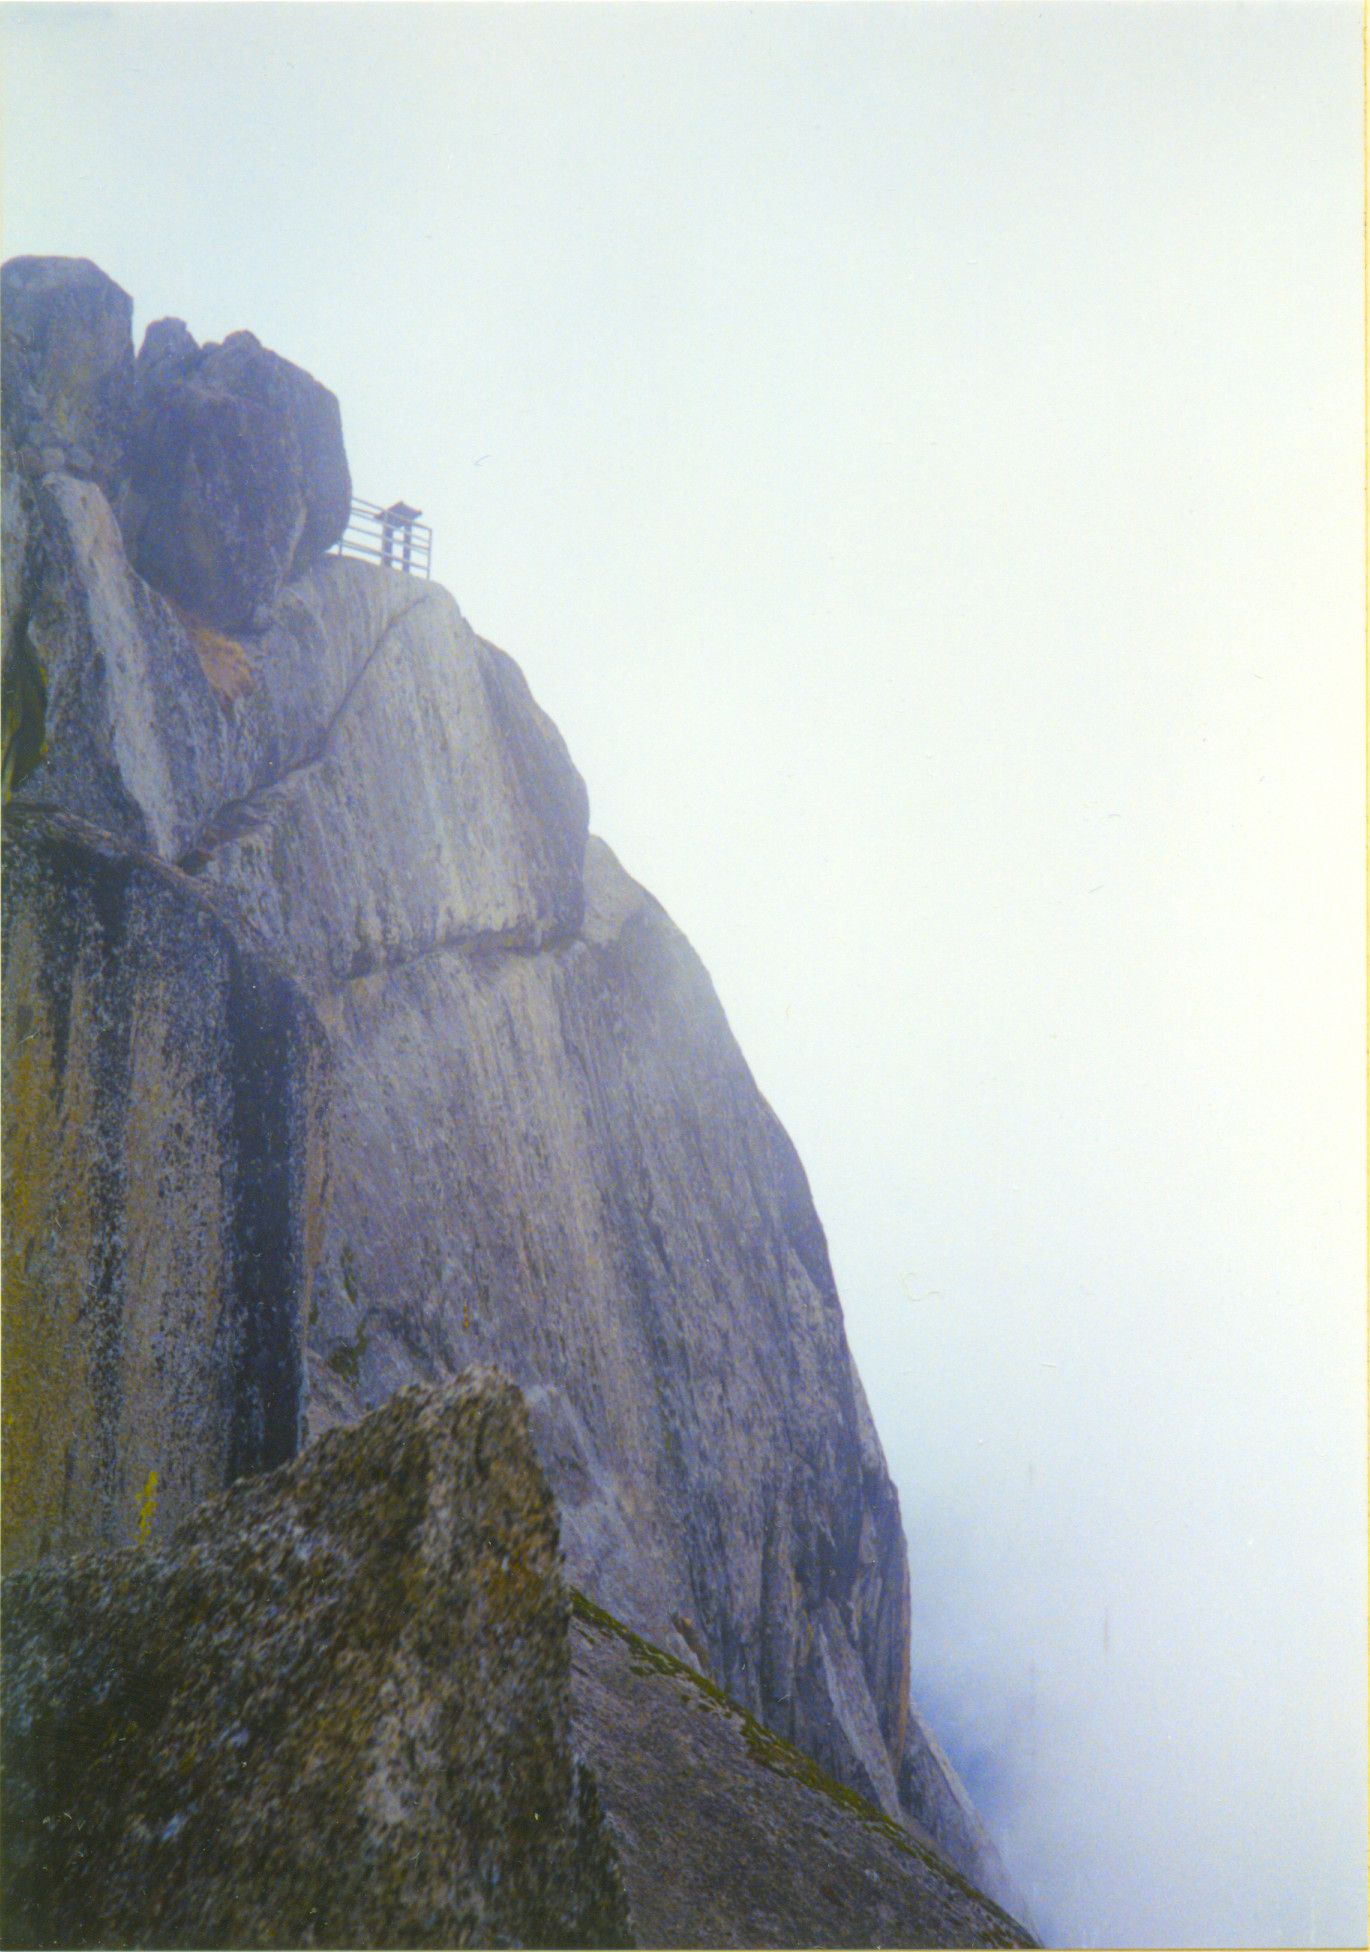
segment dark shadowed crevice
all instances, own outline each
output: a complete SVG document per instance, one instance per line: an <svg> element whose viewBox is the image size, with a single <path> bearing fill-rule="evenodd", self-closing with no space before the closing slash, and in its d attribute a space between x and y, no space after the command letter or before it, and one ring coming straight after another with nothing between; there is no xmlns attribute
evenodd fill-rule
<svg viewBox="0 0 1370 1952"><path fill-rule="evenodd" d="M123 1218L126 1202L124 1149L100 1135L90 1170L95 1247L91 1291L85 1303L94 1317L91 1344L91 1386L95 1407L96 1485L103 1518L113 1528L121 1493L119 1440L125 1324L126 1239ZM97 986L105 1001L96 1015L93 1060L95 1102L103 1106L127 1105L130 1087L132 1014L127 947L129 880L127 867L101 863L89 878L89 895L96 926L90 953L98 968Z"/></svg>
<svg viewBox="0 0 1370 1952"><path fill-rule="evenodd" d="M238 1345L229 1436L228 1477L275 1468L297 1451L303 1375L300 1339L294 1317L298 1284L294 1232L292 1099L292 1024L286 980L249 966L235 948L231 958L225 1025L231 1105L231 1154L234 1164L232 1243L238 1311Z"/></svg>

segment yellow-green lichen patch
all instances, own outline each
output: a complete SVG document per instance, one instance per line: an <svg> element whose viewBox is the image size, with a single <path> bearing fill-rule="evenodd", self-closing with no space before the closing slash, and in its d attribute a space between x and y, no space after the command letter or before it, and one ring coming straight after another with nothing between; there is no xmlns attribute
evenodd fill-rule
<svg viewBox="0 0 1370 1952"><path fill-rule="evenodd" d="M256 677L243 646L234 639L205 625L196 625L189 634L201 668L209 687L224 705L231 706L255 689Z"/></svg>
<svg viewBox="0 0 1370 1952"><path fill-rule="evenodd" d="M47 753L46 734L47 681L43 664L25 638L18 643L4 673L2 709L3 715L3 803L7 805L11 795L38 766Z"/></svg>
<svg viewBox="0 0 1370 1952"><path fill-rule="evenodd" d="M341 1341L324 1356L325 1363L350 1387L356 1388L360 1382L361 1366L370 1343L370 1332L364 1324L358 1328L354 1339Z"/></svg>

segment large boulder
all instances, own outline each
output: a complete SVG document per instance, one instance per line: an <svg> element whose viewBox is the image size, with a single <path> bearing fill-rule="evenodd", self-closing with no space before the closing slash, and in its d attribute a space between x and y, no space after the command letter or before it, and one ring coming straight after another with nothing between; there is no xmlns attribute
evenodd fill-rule
<svg viewBox="0 0 1370 1952"><path fill-rule="evenodd" d="M22 257L9 260L0 271L0 383L5 431L33 474L58 470L95 479L110 493L116 492L124 470L134 399L134 361L131 335L132 303L130 296L87 259Z"/></svg>
<svg viewBox="0 0 1370 1952"><path fill-rule="evenodd" d="M3 1138L3 1556L7 1567L161 1530L237 1476L282 1463L299 1445L305 1333L323 1202L326 1049L313 1014L295 987L228 927L209 896L177 871L126 850L80 823L11 806L4 835Z"/></svg>
<svg viewBox="0 0 1370 1952"><path fill-rule="evenodd" d="M146 579L209 622L230 630L263 629L281 586L322 557L341 535L350 511L351 487L337 398L302 369L263 347L250 332L235 333L221 344L198 348L180 321L163 321L151 327L138 366L138 404L125 523L136 565Z"/></svg>
<svg viewBox="0 0 1370 1952"><path fill-rule="evenodd" d="M571 1754L566 1595L557 1567L555 1515L515 1390L488 1371L433 1392L408 1391L355 1429L334 1434L282 1470L208 1502L166 1543L10 1575L4 1584L3 1763L5 1786L3 1939L6 1946L615 1946L629 1943L622 1884L591 1780Z"/></svg>
<svg viewBox="0 0 1370 1952"><path fill-rule="evenodd" d="M52 475L32 495L20 471L5 477L20 533L37 537L16 584L14 635L46 692L46 752L35 751L19 799L86 819L132 846L201 871L316 992L368 969L421 956L443 943L484 939L527 949L571 933L579 924L588 811L584 784L513 660L476 637L446 590L330 556L278 594L267 631L232 638L161 595L128 562L115 514L95 484Z"/></svg>

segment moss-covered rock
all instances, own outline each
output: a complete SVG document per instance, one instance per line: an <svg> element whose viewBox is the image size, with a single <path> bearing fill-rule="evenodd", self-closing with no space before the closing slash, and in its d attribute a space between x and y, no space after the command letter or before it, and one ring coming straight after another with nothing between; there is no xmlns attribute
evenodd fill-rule
<svg viewBox="0 0 1370 1952"><path fill-rule="evenodd" d="M4 1587L4 1943L11 1945L296 1946L621 1945L629 1942L622 1886L589 1775L574 1762L569 1735L567 1601L557 1568L555 1518L515 1390L488 1370L432 1391L408 1390L355 1428L330 1434L288 1467L208 1502L159 1551L135 1549L10 1576Z"/></svg>

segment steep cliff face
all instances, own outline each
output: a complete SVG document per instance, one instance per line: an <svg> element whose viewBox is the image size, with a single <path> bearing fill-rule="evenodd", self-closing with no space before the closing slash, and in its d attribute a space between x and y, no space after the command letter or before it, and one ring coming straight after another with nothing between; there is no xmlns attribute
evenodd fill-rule
<svg viewBox="0 0 1370 1952"><path fill-rule="evenodd" d="M243 945L209 897L172 868L121 848L79 821L10 810L4 842L4 971L3 1553L7 1569L53 1553L128 1543L138 1529L159 1533L236 1476L284 1462L299 1448L303 1379L300 1345L322 1238L324 1040L309 1004L264 954Z"/></svg>
<svg viewBox="0 0 1370 1952"><path fill-rule="evenodd" d="M663 912L588 832L584 787L512 660L475 636L446 592L377 567L318 557L300 435L270 480L291 522L267 523L262 563L242 566L242 521L192 522L200 581L181 580L169 542L146 547L152 488L33 463L63 452L22 429L35 522L13 608L10 661L26 656L45 675L47 750L19 785L19 800L96 822L118 847L180 865L173 878L288 972L326 1033L332 1077L327 1202L311 1277L308 1428L350 1420L410 1382L446 1379L471 1360L495 1361L525 1389L574 1579L627 1622L710 1675L745 1707L889 1814L916 1818L974 1878L1003 1890L992 1847L908 1701L908 1574L896 1497L848 1350L824 1239L797 1156L750 1078L704 970ZM161 402L197 368L176 331L153 329L139 365ZM224 577L254 591L252 605L214 609ZM243 447L215 448L230 481L251 472ZM121 453L146 452L136 393Z"/></svg>
<svg viewBox="0 0 1370 1952"><path fill-rule="evenodd" d="M408 1379L445 1372L476 1356L497 1361L527 1387L542 1453L557 1490L572 1576L643 1632L705 1666L721 1685L893 1813L906 1707L907 1579L897 1505L848 1355L822 1238L797 1158L751 1081L702 968L657 905L630 881L600 842L586 856L587 919L580 933L532 955L485 945L436 952L350 985L336 999L333 1192L312 1356L312 1417L353 1414Z"/></svg>

